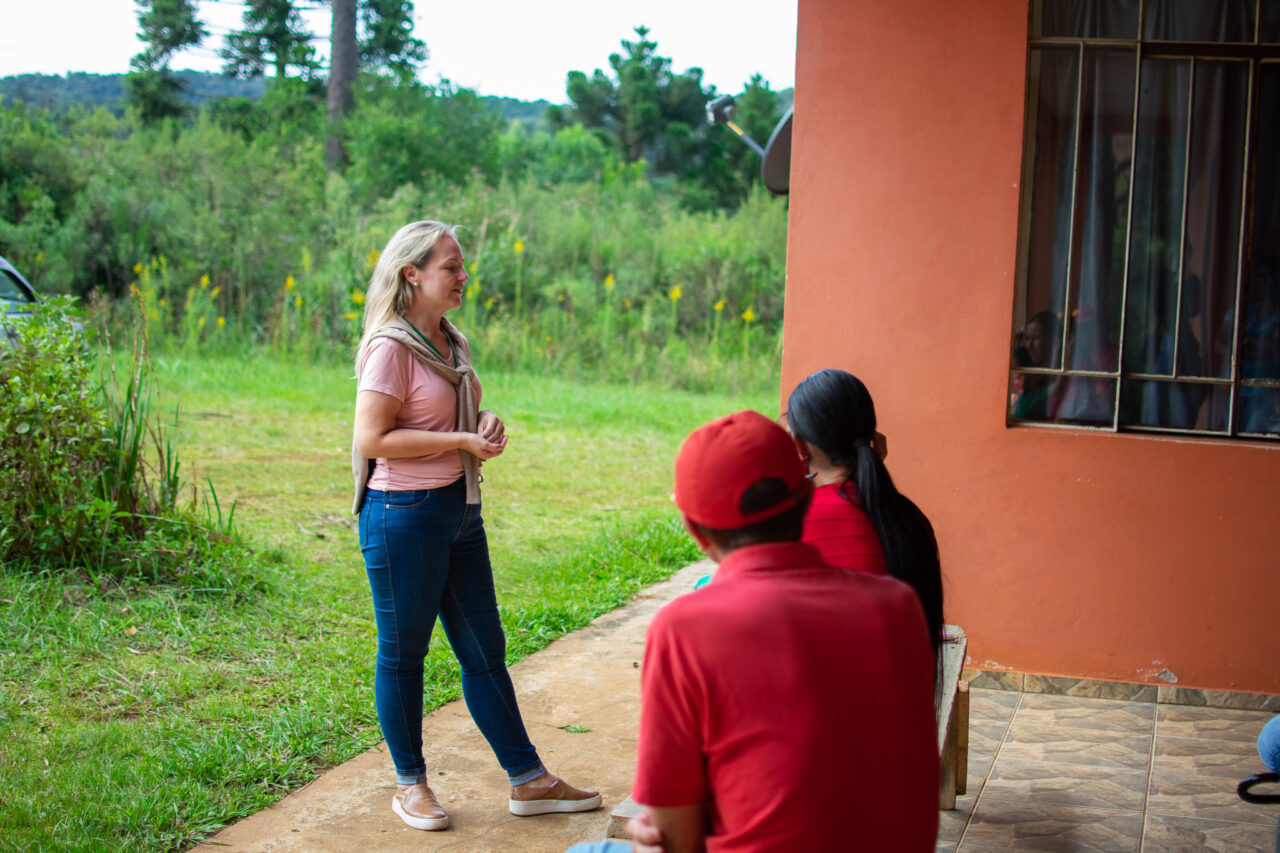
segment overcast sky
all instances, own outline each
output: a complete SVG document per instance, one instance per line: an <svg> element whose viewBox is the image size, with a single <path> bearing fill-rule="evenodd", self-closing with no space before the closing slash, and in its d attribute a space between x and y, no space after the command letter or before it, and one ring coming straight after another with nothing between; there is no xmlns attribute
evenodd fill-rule
<svg viewBox="0 0 1280 853"><path fill-rule="evenodd" d="M638 25L647 25L661 55L671 58L677 72L696 65L704 70L704 80L722 93L738 93L752 74L759 71L775 90L794 86L797 0L539 0L416 0L416 36L425 41L431 55L420 76L428 83L444 77L483 94L565 102L565 75L571 70L607 69L608 57ZM61 74L78 71L106 74L127 72L130 58L140 50L134 0L0 0L0 76L28 73ZM235 0L198 0L199 15L211 34L203 46L180 53L171 64L175 69L219 70L218 50L226 33L239 26L245 5ZM327 56L330 11L325 7L304 13L311 31L318 37L317 48Z"/></svg>

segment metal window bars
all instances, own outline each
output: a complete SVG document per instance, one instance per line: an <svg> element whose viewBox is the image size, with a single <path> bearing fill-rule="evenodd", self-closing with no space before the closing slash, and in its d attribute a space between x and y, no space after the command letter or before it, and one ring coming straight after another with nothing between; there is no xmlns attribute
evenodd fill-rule
<svg viewBox="0 0 1280 853"><path fill-rule="evenodd" d="M1280 438L1280 424L1270 424L1262 431L1247 429L1241 418L1243 390L1249 388L1263 394L1274 393L1280 407L1280 378L1244 375L1242 368L1248 306L1245 282L1252 255L1280 248L1251 246L1250 217L1258 195L1280 193L1280 187L1249 182L1255 166L1259 120L1258 103L1259 81L1265 69L1280 69L1280 45L1262 42L1264 0L1254 0L1252 42L1180 42L1143 38L1148 8L1159 0L1140 0L1134 38L1038 36L1044 4L1053 0L1031 2L1031 34L1028 47L1028 84L1019 230L1014 340L1030 313L1027 308L1034 219L1031 208L1035 187L1040 94L1036 88L1047 48L1069 48L1075 51L1075 104L1065 247L1055 246L1064 256L1056 366L1013 365L1010 369L1011 391L1015 377L1042 376L1062 383L1070 378L1104 380L1114 384L1110 423L1088 423L1033 417L1008 416L1009 424L1095 430L1274 439ZM1229 367L1224 377L1185 373L1177 350L1182 339L1187 257L1187 229L1192 205L1190 199L1193 135L1196 126L1196 83L1200 67L1207 60L1247 63L1243 148L1236 230L1234 286L1228 314L1232 318ZM1071 369L1069 361L1076 258L1077 222L1082 218L1078 196L1084 128L1090 118L1085 104L1087 51L1098 47L1132 52L1134 67L1128 162L1130 168L1124 217L1123 264L1114 370ZM1131 264L1134 254L1134 201L1133 168L1139 153L1144 59L1182 60L1189 64L1185 110L1179 223L1173 321L1173 351L1168 374L1125 369L1130 306ZM1206 394L1194 425L1178 426L1133 422L1127 416L1126 395L1138 393L1134 382L1176 383L1180 386L1204 386ZM1208 409L1214 405L1213 388L1227 393L1225 424L1214 426Z"/></svg>

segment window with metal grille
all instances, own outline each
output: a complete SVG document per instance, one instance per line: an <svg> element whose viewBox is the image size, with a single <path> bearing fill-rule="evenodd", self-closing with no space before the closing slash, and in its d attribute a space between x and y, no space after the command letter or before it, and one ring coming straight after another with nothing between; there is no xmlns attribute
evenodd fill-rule
<svg viewBox="0 0 1280 853"><path fill-rule="evenodd" d="M1280 0L1032 0L1016 292L1009 403L1009 422L1273 439L1280 437Z"/></svg>

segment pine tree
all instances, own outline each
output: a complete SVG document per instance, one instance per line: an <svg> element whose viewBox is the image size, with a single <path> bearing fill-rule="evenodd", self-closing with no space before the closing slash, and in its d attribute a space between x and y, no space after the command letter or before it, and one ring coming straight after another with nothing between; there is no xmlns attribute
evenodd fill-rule
<svg viewBox="0 0 1280 853"><path fill-rule="evenodd" d="M124 82L128 102L137 110L142 121L149 123L166 118L183 116L188 110L182 98L184 85L169 68L169 61L173 54L187 47L198 45L207 33L197 17L193 0L137 0L139 37L147 47L131 60L131 70Z"/></svg>
<svg viewBox="0 0 1280 853"><path fill-rule="evenodd" d="M301 3L294 0L247 0L244 16L244 29L229 34L225 46L220 52L225 62L224 73L243 78L264 77L267 68L272 66L276 78L282 80L286 78L291 67L299 70L301 76L308 77L318 68L314 48L310 45L311 36L300 13Z"/></svg>
<svg viewBox="0 0 1280 853"><path fill-rule="evenodd" d="M403 75L410 75L427 59L428 53L425 43L413 36L414 20L414 5L412 0L362 0L360 11L360 67L367 71L387 70Z"/></svg>

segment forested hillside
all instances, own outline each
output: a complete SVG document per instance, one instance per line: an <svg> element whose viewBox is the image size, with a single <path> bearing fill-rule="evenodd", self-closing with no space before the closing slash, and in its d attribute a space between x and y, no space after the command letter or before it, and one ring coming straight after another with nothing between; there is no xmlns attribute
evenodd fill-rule
<svg viewBox="0 0 1280 853"><path fill-rule="evenodd" d="M98 74L72 72L65 75L29 74L0 77L0 100L23 103L31 107L59 114L74 107L91 111L101 106L117 116L124 116L127 104L125 84L127 74ZM268 81L264 78L243 79L219 73L175 70L174 75L183 87L182 100L196 108L205 103L231 98L259 99L266 91ZM519 121L534 125L541 123L550 102L542 99L530 102L500 96L482 96L481 100L501 115L506 122Z"/></svg>

